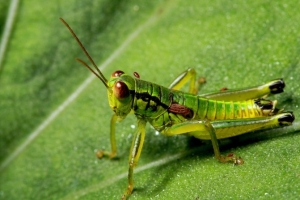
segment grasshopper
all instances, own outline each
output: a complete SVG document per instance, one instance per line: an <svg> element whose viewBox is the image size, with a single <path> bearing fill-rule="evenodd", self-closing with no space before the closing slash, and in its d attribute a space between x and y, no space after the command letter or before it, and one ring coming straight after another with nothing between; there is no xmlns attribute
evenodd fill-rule
<svg viewBox="0 0 300 200"><path fill-rule="evenodd" d="M125 199L133 192L133 169L137 164L142 150L145 137L145 127L147 122L151 124L154 129L167 136L186 134L202 140L211 140L214 153L216 159L223 163L232 162L237 165L243 164L243 159L233 154L225 156L221 155L218 144L218 139L227 138L253 131L285 126L291 125L295 118L292 112L286 112L276 107L277 101L267 100L266 97L270 94L277 94L283 92L285 85L283 79L277 79L262 85L238 90L229 90L225 88L220 92L201 95L197 94L198 86L200 85L196 79L196 72L192 68L185 71L174 80L169 87L165 87L149 82L140 79L139 75L135 72L133 77L120 70L114 71L108 81L98 68L74 32L64 20L60 18L69 30L93 65L95 71L83 61L79 59L76 59L85 66L101 80L107 89L109 104L114 113L111 119L110 128L110 132L111 152L101 150L96 153L99 158L106 156L113 158L117 155L117 151L115 135L115 126L116 122L122 121L128 114L132 113L136 116L138 126L133 139L129 156L128 185L121 199ZM183 92L179 90L189 81L189 92Z"/></svg>

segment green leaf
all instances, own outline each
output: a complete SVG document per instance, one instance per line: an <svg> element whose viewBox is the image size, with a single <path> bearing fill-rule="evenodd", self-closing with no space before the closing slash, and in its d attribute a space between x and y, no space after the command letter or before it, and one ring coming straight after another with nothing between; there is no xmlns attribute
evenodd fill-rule
<svg viewBox="0 0 300 200"><path fill-rule="evenodd" d="M208 81L200 93L219 90L224 87L232 89L258 85L276 78L284 78L286 83L285 93L276 96L280 107L294 112L296 119L293 126L246 134L232 140L221 141L221 150L224 155L232 151L243 157L245 164L241 166L219 163L214 159L211 145L186 136L167 137L157 133L148 125L143 151L134 175L135 187L130 199L273 199L296 199L300 194L299 106L300 52L300 15L297 0L287 1L225 1L221 0L211 1L145 1L139 0L119 1L115 0L89 1L21 1L17 12L14 26L1 68L0 81L0 199L119 199L127 187L128 155L136 123L135 116L130 116L116 126L117 134L118 159L114 160L103 159L99 161L95 155L95 149L110 148L109 125L112 112L108 105L105 88L102 83L76 62L75 58L87 59L68 31L59 20L61 16L70 24L107 78L116 70L120 69L130 74L137 71L142 79L165 86L169 85L176 76L189 67L195 68L199 76L205 76ZM7 2L0 9L2 13L8 13ZM4 21L1 13L0 20Z"/></svg>

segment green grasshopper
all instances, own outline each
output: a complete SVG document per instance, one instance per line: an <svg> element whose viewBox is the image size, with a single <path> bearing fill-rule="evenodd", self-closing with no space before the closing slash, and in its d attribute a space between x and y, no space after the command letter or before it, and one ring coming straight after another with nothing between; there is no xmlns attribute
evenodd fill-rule
<svg viewBox="0 0 300 200"><path fill-rule="evenodd" d="M98 68L73 31L62 18L61 20L67 27L91 62L96 71L87 65L83 60L77 59L101 80L107 89L109 104L114 113L111 119L110 130L111 152L101 151L97 152L98 157L108 156L110 158L114 158L117 153L115 134L115 123L124 119L128 114L132 113L136 116L138 126L131 146L129 158L128 185L121 199L125 199L132 193L133 187L133 169L137 164L142 150L145 137L145 128L147 121L158 131L163 134L169 136L184 134L190 135L202 140L211 140L214 152L215 158L221 162L232 162L238 165L243 163L243 159L230 153L228 156L222 156L219 149L218 143L218 139L227 138L253 131L291 125L295 118L292 112L283 112L283 109L276 108L276 100L273 101L265 99L269 94L277 94L283 92L286 83L281 79L277 79L263 85L237 90L225 90L220 92L202 95L197 95L197 92L199 84L196 79L196 73L194 69L189 69L185 71L176 78L168 88L149 82L140 79L139 75L135 72L133 77L120 70L114 71L108 81ZM188 94L179 90L190 80L189 90Z"/></svg>

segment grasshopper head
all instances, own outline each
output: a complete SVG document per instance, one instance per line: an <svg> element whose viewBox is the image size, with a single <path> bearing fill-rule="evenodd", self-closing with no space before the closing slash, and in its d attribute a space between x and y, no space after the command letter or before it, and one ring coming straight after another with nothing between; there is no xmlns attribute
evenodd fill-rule
<svg viewBox="0 0 300 200"><path fill-rule="evenodd" d="M81 63L86 67L100 79L108 91L108 95L109 105L119 118L120 120L126 117L130 113L133 100L134 91L135 87L135 82L134 78L128 75L124 74L124 72L119 70L114 72L111 76L111 78L108 82L104 76L101 71L97 66L75 33L67 23L61 18L60 19L65 25L69 30L85 54L91 62L94 68L93 69L85 62L80 59L76 60ZM137 73L133 74L137 77L139 76Z"/></svg>
<svg viewBox="0 0 300 200"><path fill-rule="evenodd" d="M133 98L135 87L135 82L134 78L128 75L124 74L124 72L119 70L118 70L113 73L112 74L110 79L108 82L108 98L109 104L111 108L121 120L122 119L124 118L130 113L134 97Z"/></svg>

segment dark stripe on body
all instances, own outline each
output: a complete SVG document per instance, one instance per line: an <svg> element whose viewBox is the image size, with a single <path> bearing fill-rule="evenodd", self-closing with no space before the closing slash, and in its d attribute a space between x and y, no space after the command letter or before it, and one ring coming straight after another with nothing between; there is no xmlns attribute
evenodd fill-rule
<svg viewBox="0 0 300 200"><path fill-rule="evenodd" d="M169 105L168 107L167 105L162 103L159 98L155 96L152 96L148 93L145 92L141 93L135 93L135 97L136 99L140 99L146 103L147 103L146 109L150 107L150 101L152 101L156 103L156 106L161 106L165 109L168 109Z"/></svg>

